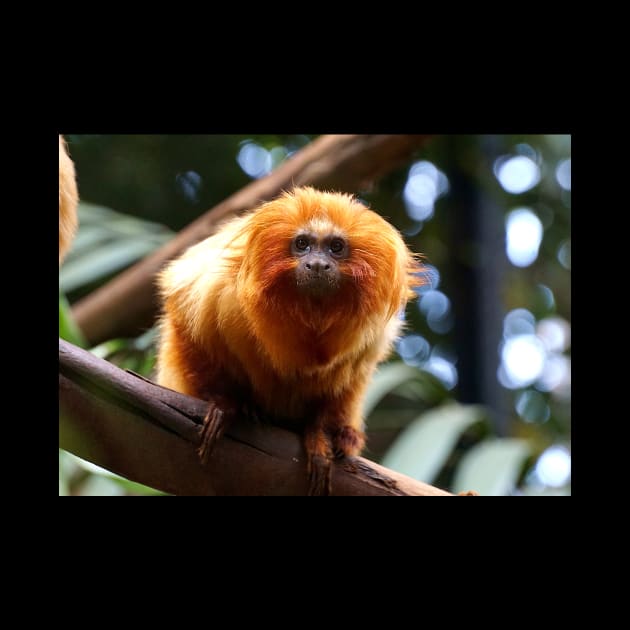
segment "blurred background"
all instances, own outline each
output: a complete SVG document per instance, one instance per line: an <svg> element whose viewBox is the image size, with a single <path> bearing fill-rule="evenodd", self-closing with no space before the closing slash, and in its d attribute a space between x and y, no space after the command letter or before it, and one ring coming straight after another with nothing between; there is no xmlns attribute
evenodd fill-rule
<svg viewBox="0 0 630 630"><path fill-rule="evenodd" d="M485 495L571 495L571 135L435 135L408 162L382 178L372 189L355 191L359 198L401 230L412 250L424 254L427 281L406 311L407 327L390 361L381 367L365 401L368 435L367 457L420 480L455 492L472 488ZM253 179L261 178L317 136L301 135L65 135L76 168L80 197L78 236L60 271L60 336L77 342L68 307L172 237L177 231ZM59 495L127 495L160 494L79 459L59 449ZM152 328L136 339L113 339L90 349L99 356L150 377L155 362L155 332Z"/></svg>

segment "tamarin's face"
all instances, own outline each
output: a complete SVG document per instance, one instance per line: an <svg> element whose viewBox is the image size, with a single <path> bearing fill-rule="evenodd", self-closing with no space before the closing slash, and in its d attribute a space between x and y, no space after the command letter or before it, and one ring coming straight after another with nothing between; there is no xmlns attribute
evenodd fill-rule
<svg viewBox="0 0 630 630"><path fill-rule="evenodd" d="M297 261L294 272L297 286L300 291L315 296L322 296L331 294L339 288L341 276L339 264L348 259L349 255L349 248L346 239L335 231L332 225L322 231L302 230L291 242L291 254Z"/></svg>
<svg viewBox="0 0 630 630"><path fill-rule="evenodd" d="M312 304L326 304L329 309L335 303L348 312L356 309L385 311L389 317L396 312L412 294L411 287L419 283L413 274L419 268L396 229L378 215L350 196L336 193L325 193L309 188L300 188L266 204L251 217L248 223L243 272L249 290L283 302L296 303L307 297Z"/></svg>

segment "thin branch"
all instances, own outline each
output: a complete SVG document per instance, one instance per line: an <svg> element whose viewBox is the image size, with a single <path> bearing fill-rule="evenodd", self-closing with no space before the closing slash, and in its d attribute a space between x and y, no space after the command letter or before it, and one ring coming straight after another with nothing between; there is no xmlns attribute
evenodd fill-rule
<svg viewBox="0 0 630 630"><path fill-rule="evenodd" d="M209 236L215 231L217 224L232 215L238 214L278 195L283 190L299 185L310 184L323 189L350 192L356 192L368 188L380 177L410 158L414 151L424 144L429 136L413 135L326 135L317 139L299 151L266 177L252 182L207 212L181 231L177 236L155 252L78 302L73 309L74 318L90 343L95 344L115 337L136 335L153 324L157 309L154 282L155 275L167 261L182 253L189 246Z"/></svg>
<svg viewBox="0 0 630 630"><path fill-rule="evenodd" d="M208 406L205 402L161 387L137 375L127 372L67 342L59 339L59 353L60 447L127 478L175 495L305 495L307 488L305 454L298 435L275 426L256 424L241 419L231 426L217 445L207 467L201 464L196 452L202 420ZM332 494L340 496L450 496L447 492L407 477L362 458L334 462L332 476Z"/></svg>

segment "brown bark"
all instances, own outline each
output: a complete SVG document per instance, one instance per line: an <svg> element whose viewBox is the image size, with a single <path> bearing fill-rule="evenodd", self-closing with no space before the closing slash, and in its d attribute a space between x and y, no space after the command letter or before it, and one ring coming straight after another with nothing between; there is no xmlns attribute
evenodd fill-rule
<svg viewBox="0 0 630 630"><path fill-rule="evenodd" d="M175 495L305 495L307 488L305 454L298 435L277 427L238 420L219 441L207 466L202 465L196 452L202 420L206 411L206 402L161 387L137 375L126 372L63 340L59 340L59 446L81 457L130 479ZM447 492L407 477L362 458L334 462L332 474L332 496L451 496Z"/></svg>
<svg viewBox="0 0 630 630"><path fill-rule="evenodd" d="M155 275L167 261L177 256L191 245L211 235L219 222L232 215L242 213L294 186L309 184L322 189L349 192L356 192L368 187L381 176L410 158L413 152L425 142L428 136L416 135L324 135L307 145L269 175L246 186L197 219L161 248L78 302L72 311L79 326L92 345L114 337L134 336L153 324L157 310L154 282Z"/></svg>

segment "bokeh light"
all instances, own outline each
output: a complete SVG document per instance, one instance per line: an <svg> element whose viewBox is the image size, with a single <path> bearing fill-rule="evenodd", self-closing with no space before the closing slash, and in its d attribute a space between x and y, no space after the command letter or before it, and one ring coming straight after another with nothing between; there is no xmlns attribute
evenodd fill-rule
<svg viewBox="0 0 630 630"><path fill-rule="evenodd" d="M191 203L196 203L199 201L199 197L202 184L202 178L200 174L194 171L187 171L177 175L175 179L177 187L183 196Z"/></svg>
<svg viewBox="0 0 630 630"><path fill-rule="evenodd" d="M555 173L558 184L565 190L570 191L571 189L571 158L560 161L558 164Z"/></svg>
<svg viewBox="0 0 630 630"><path fill-rule="evenodd" d="M421 161L414 164L410 169L407 181L404 188L403 196L409 217L416 221L425 221L433 217L435 201L450 190L447 176L429 161Z"/></svg>
<svg viewBox="0 0 630 630"><path fill-rule="evenodd" d="M432 355L428 361L424 364L423 369L431 373L439 379L448 390L453 389L457 383L458 379L458 375L456 367L449 361L442 357L432 353Z"/></svg>
<svg viewBox="0 0 630 630"><path fill-rule="evenodd" d="M511 310L505 317L503 325L503 334L505 339L517 335L521 335L534 334L536 321L534 316L528 309L521 308Z"/></svg>
<svg viewBox="0 0 630 630"><path fill-rule="evenodd" d="M538 151L529 144L525 143L518 143L514 148L515 152L519 155L525 156L527 157L536 163L539 164L541 160L541 157Z"/></svg>
<svg viewBox="0 0 630 630"><path fill-rule="evenodd" d="M533 263L537 258L542 237L543 229L540 219L528 208L517 208L509 213L506 218L506 249L508 258L515 266L526 267Z"/></svg>
<svg viewBox="0 0 630 630"><path fill-rule="evenodd" d="M546 357L544 344L536 335L515 335L504 342L501 354L502 363L499 369L499 379L504 386L511 389L525 387L532 384L540 377L543 372Z"/></svg>
<svg viewBox="0 0 630 630"><path fill-rule="evenodd" d="M242 144L237 157L237 162L244 172L251 177L255 178L259 178L264 176L271 172L273 165L273 159L271 153L261 146L251 141L248 141Z"/></svg>
<svg viewBox="0 0 630 630"><path fill-rule="evenodd" d="M554 294L552 290L547 286L543 284L537 284L536 288L538 293L545 308L549 311L553 310L556 307Z"/></svg>
<svg viewBox="0 0 630 630"><path fill-rule="evenodd" d="M453 320L450 300L445 294L437 290L432 289L423 293L420 298L418 305L419 310L425 315L429 327L436 333L443 334L449 331L453 324Z"/></svg>
<svg viewBox="0 0 630 630"><path fill-rule="evenodd" d="M426 317L431 313L436 317L440 317L447 313L450 308L450 301L446 295L440 291L436 290L429 290L422 295L419 301L419 309Z"/></svg>
<svg viewBox="0 0 630 630"><path fill-rule="evenodd" d="M536 332L538 336L545 344L548 352L561 352L565 350L569 347L571 330L570 324L564 319L560 317L549 317L542 320L538 323Z"/></svg>
<svg viewBox="0 0 630 630"><path fill-rule="evenodd" d="M545 450L539 458L535 468L535 474L540 482L546 486L559 487L566 485L570 481L571 475L571 455L569 451L566 447L558 445L554 445Z"/></svg>
<svg viewBox="0 0 630 630"><path fill-rule="evenodd" d="M551 353L547 357L542 371L539 378L536 383L536 388L542 391L551 392L554 397L562 400L566 400L570 399L571 393L571 362L570 358L564 355L556 353Z"/></svg>
<svg viewBox="0 0 630 630"><path fill-rule="evenodd" d="M424 283L424 284L417 289L417 293L421 295L438 288L440 284L440 272L436 267L430 264L423 264L423 269L420 275Z"/></svg>
<svg viewBox="0 0 630 630"><path fill-rule="evenodd" d="M411 334L402 337L398 340L397 347L398 352L403 360L409 365L420 366L429 358L431 350L430 344L423 336L415 334Z"/></svg>
<svg viewBox="0 0 630 630"><path fill-rule="evenodd" d="M501 364L497 373L498 379L503 386L510 389L517 389L534 385L540 392L550 392L557 398L569 401L571 384L570 369L570 358L561 353L570 348L571 327L568 321L558 316L552 316L542 319L537 323L533 314L526 309L519 308L511 311L505 316L503 324L503 341L500 347ZM517 398L517 412L527 421L533 421L524 415L523 409L530 409L529 414L536 398L526 398Z"/></svg>
<svg viewBox="0 0 630 630"><path fill-rule="evenodd" d="M563 241L559 247L557 253L557 258L560 263L565 269L570 270L571 268L571 244L570 239L566 239L568 240Z"/></svg>
<svg viewBox="0 0 630 630"><path fill-rule="evenodd" d="M495 164L495 173L502 187L508 192L514 194L520 194L536 186L540 180L540 169L536 163L529 157L522 155L506 158L500 158Z"/></svg>
<svg viewBox="0 0 630 630"><path fill-rule="evenodd" d="M397 341L397 351L406 364L420 368L432 374L439 379L447 390L451 390L458 384L458 374L455 365L456 358L448 351L438 345L431 348L431 345L425 337L417 334L410 334L402 337Z"/></svg>
<svg viewBox="0 0 630 630"><path fill-rule="evenodd" d="M550 409L548 404L544 395L535 390L528 389L517 395L515 402L515 408L520 417L526 422L531 423L535 422L540 423L546 422L550 416Z"/></svg>

